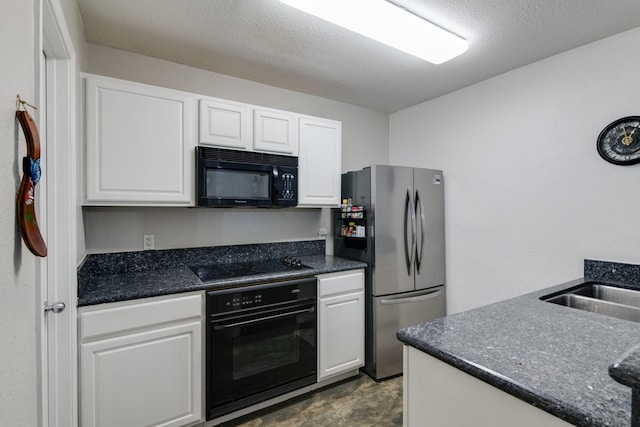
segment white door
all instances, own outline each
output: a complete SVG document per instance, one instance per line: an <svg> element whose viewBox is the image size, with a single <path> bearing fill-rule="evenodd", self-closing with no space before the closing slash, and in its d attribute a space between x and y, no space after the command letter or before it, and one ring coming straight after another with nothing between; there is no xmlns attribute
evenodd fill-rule
<svg viewBox="0 0 640 427"><path fill-rule="evenodd" d="M74 51L59 0L43 0L42 6L41 49L43 53L38 67L40 87L38 122L43 155L41 162L43 177L38 186L40 193L39 219L48 249L48 257L41 262L40 334L40 345L42 397L41 417L43 427L77 427L76 302L76 148L76 91L77 77ZM58 302L65 304L66 308L59 313L45 312L45 305Z"/></svg>

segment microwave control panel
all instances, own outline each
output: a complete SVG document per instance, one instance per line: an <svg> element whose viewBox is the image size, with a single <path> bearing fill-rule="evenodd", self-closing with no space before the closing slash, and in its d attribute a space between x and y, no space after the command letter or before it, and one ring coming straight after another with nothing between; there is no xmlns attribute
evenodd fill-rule
<svg viewBox="0 0 640 427"><path fill-rule="evenodd" d="M297 167L293 167L279 166L275 184L276 196L276 203L280 206L297 206L298 196Z"/></svg>
<svg viewBox="0 0 640 427"><path fill-rule="evenodd" d="M282 190L281 199L293 199L295 196L295 175L289 173L285 173L281 175L282 183Z"/></svg>

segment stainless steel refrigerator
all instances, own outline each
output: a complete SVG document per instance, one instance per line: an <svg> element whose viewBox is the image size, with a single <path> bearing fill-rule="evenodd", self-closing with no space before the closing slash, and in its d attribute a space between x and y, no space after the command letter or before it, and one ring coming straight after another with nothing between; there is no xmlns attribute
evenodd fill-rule
<svg viewBox="0 0 640 427"><path fill-rule="evenodd" d="M361 170L342 174L342 198L351 200L352 206L363 206L363 214L339 212L335 220L334 235L334 253L338 256L367 262L365 296L365 372L374 379L378 380L402 374L402 347L395 334L399 329L434 319L445 315L445 265L443 171L435 170L383 165L374 165ZM344 236L349 227L364 227L365 235L348 233Z"/></svg>

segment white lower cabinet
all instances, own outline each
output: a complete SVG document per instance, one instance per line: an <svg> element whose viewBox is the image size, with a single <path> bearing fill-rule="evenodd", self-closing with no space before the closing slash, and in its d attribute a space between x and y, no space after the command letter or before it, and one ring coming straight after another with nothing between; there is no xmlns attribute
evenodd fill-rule
<svg viewBox="0 0 640 427"><path fill-rule="evenodd" d="M318 282L318 381L360 367L364 365L364 270L353 270L351 271L325 274L317 276Z"/></svg>
<svg viewBox="0 0 640 427"><path fill-rule="evenodd" d="M124 303L113 303L79 309L80 357L80 420L83 427L129 426L133 427L150 426L176 427L190 425L202 421L202 321L203 305L201 293L178 296L153 298Z"/></svg>
<svg viewBox="0 0 640 427"><path fill-rule="evenodd" d="M570 424L464 372L411 346L404 345L403 406L403 427L421 427L427 424L442 427L476 426L481 427L509 427L513 426L526 427L569 427Z"/></svg>

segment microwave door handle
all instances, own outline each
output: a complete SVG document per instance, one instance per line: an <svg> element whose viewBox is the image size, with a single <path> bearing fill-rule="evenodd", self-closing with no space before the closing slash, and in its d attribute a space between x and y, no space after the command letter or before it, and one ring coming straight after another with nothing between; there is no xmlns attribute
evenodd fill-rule
<svg viewBox="0 0 640 427"><path fill-rule="evenodd" d="M275 202L279 197L279 190L278 186L279 182L278 178L279 176L279 171L278 167L274 165L273 167L272 165L272 201Z"/></svg>

